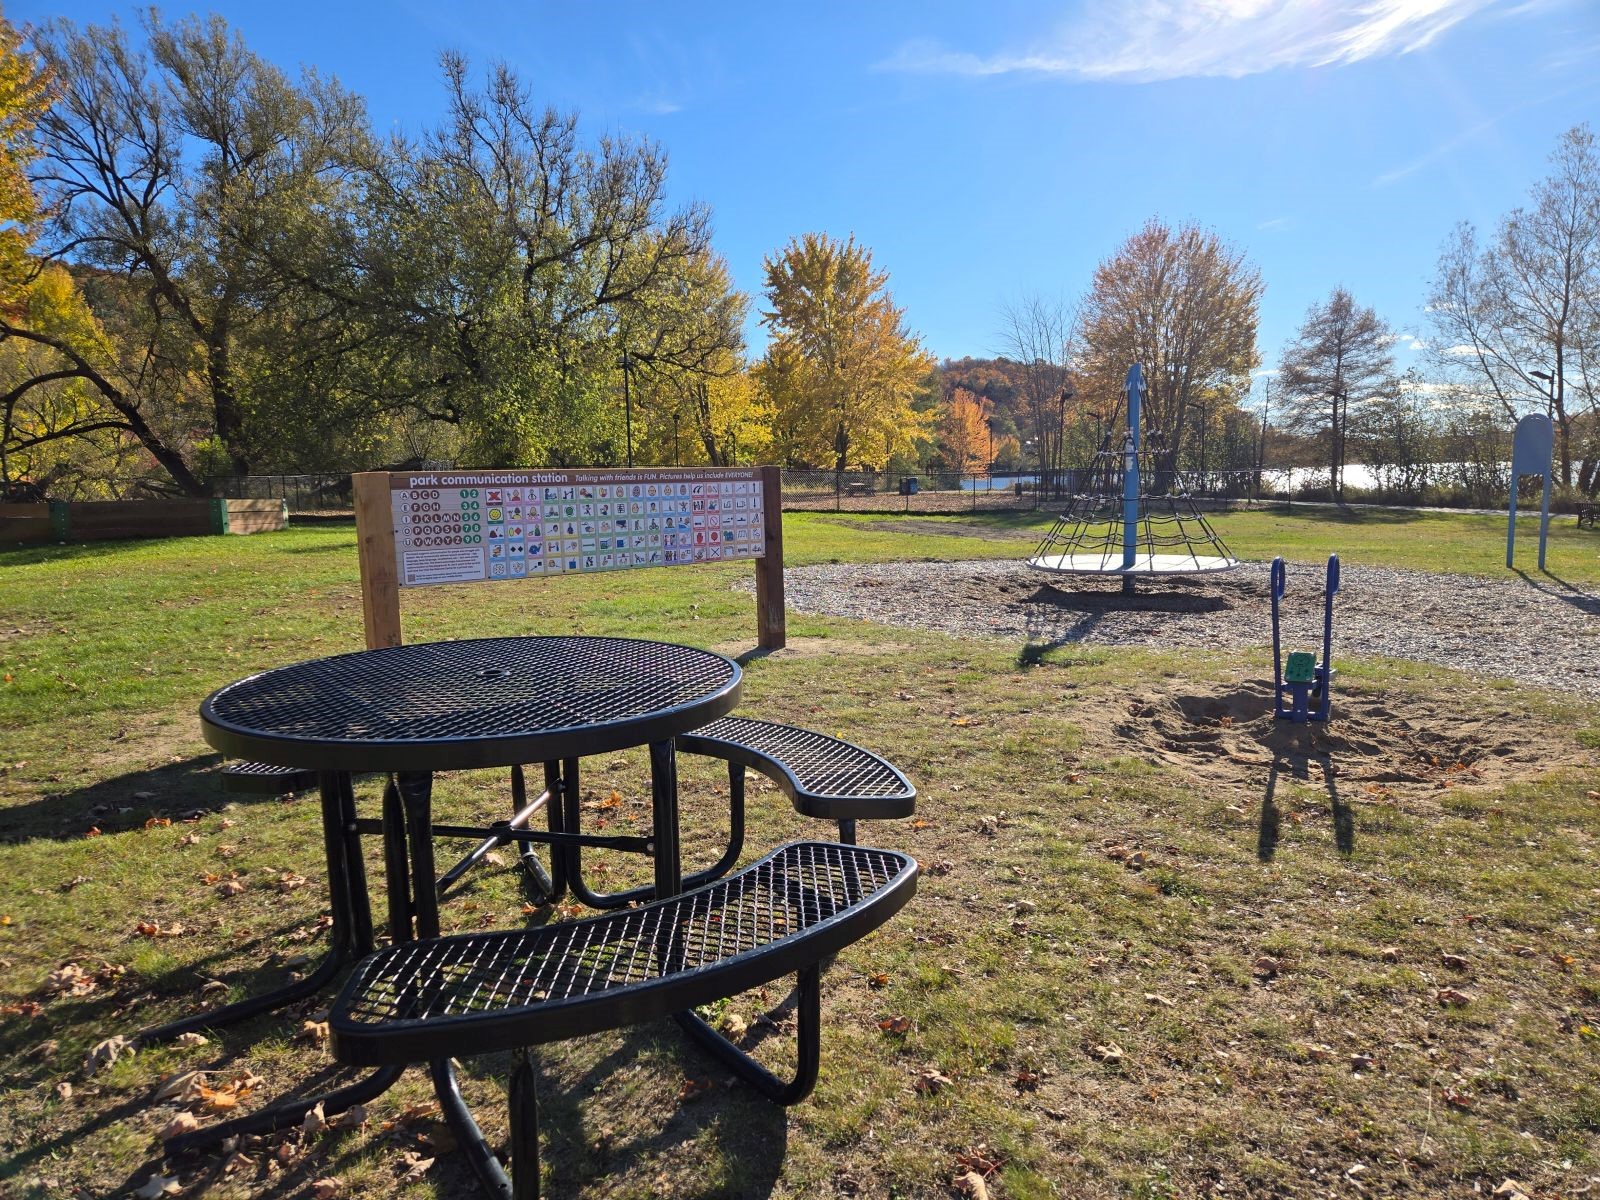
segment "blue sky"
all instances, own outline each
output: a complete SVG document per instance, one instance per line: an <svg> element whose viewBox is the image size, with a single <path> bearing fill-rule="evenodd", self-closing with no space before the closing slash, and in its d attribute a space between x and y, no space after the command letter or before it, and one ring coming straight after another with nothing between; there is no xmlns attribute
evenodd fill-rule
<svg viewBox="0 0 1600 1200"><path fill-rule="evenodd" d="M458 48L480 66L499 58L516 67L540 98L580 112L586 130L656 138L669 152L674 195L711 205L718 244L743 289L759 294L762 258L806 230L855 236L871 248L911 326L940 357L1002 351L1000 306L1028 291L1072 299L1087 289L1093 267L1150 216L1204 222L1244 250L1265 276L1260 348L1269 367L1312 303L1341 283L1399 329L1427 338L1423 304L1441 241L1459 218L1486 226L1525 198L1561 132L1584 120L1600 128L1600 4L1593 0L1086 0L1062 4L809 3L802 5L454 1L283 0L215 5L257 51L283 65L313 64L366 97L374 126L420 130L442 111L437 54ZM98 2L45 5L29 1L6 8L12 21L131 19L132 7Z"/></svg>

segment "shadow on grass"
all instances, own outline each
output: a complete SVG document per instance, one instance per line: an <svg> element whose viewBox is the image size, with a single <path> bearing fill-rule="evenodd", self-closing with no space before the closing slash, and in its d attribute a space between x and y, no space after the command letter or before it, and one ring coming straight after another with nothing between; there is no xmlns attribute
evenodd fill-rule
<svg viewBox="0 0 1600 1200"><path fill-rule="evenodd" d="M597 1099L607 1081L648 1054L661 1070L689 1081L721 1079L724 1072L700 1054L669 1019L626 1030L622 1041L571 1083L560 1086L535 1057L540 1123L540 1155L550 1179L549 1194L560 1195L611 1175L632 1174L670 1157L674 1148L710 1140L717 1146L712 1156L738 1177L699 1180L694 1194L758 1198L770 1195L780 1174L787 1147L787 1121L783 1109L736 1083L697 1094L693 1103L679 1103L653 1134L631 1136L637 1125L627 1112L601 1110ZM464 1072L478 1079L493 1078L500 1087L511 1070L508 1055L493 1055L464 1063ZM504 1118L503 1114L479 1113L481 1123L495 1129Z"/></svg>
<svg viewBox="0 0 1600 1200"><path fill-rule="evenodd" d="M1273 860L1280 840L1281 814L1277 804L1277 790L1280 773L1287 771L1297 781L1313 786L1312 765L1317 767L1322 787L1329 798L1335 844L1340 854L1348 856L1354 852L1354 824L1352 811L1339 794L1332 754L1312 748L1309 726L1295 750L1275 754L1269 773L1261 811L1257 848L1258 859L1265 864Z"/></svg>
<svg viewBox="0 0 1600 1200"><path fill-rule="evenodd" d="M218 769L223 761L220 755L207 755L147 770L121 775L72 790L48 793L30 802L3 808L6 830L1 840L14 845L36 840L78 840L95 827L103 837L140 829L153 820L179 821L216 812L226 804L279 804L296 802L292 795L224 791Z"/></svg>

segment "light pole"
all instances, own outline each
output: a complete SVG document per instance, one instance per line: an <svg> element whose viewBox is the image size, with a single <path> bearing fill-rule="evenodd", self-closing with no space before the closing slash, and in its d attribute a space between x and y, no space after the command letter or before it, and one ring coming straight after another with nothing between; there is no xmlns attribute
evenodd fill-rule
<svg viewBox="0 0 1600 1200"><path fill-rule="evenodd" d="M617 364L623 373L624 381L626 443L626 466L631 469L633 465L632 448L630 374L633 361L625 348Z"/></svg>
<svg viewBox="0 0 1600 1200"><path fill-rule="evenodd" d="M1555 377L1549 373L1537 370L1530 372L1532 377L1547 382L1547 415L1552 421L1554 414L1554 391Z"/></svg>
<svg viewBox="0 0 1600 1200"><path fill-rule="evenodd" d="M988 449L987 464L989 477L988 482L988 490L993 491L994 461L994 439L993 418L989 417L986 421L988 436Z"/></svg>

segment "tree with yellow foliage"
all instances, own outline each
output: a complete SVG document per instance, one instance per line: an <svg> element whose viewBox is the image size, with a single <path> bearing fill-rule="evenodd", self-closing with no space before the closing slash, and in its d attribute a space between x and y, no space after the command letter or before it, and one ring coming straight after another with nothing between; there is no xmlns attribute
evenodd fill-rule
<svg viewBox="0 0 1600 1200"><path fill-rule="evenodd" d="M988 425L989 407L986 401L966 389L957 387L943 408L939 428L939 439L943 455L953 471L966 472L982 470L987 464L987 449L992 439Z"/></svg>
<svg viewBox="0 0 1600 1200"><path fill-rule="evenodd" d="M768 308L761 317L773 336L757 376L773 407L773 440L776 453L789 465L814 465L832 459L836 472L853 466L880 470L894 455L911 451L917 437L929 434L934 416L914 409L913 402L935 361L904 326L904 315L887 290L888 274L873 267L870 251L850 238L843 243L824 234L807 233L764 262Z"/></svg>
<svg viewBox="0 0 1600 1200"><path fill-rule="evenodd" d="M29 257L30 228L37 215L37 201L25 169L34 154L29 137L47 102L49 77L34 56L22 50L20 34L0 15L0 306L14 310L21 300L21 294L32 274L34 265Z"/></svg>

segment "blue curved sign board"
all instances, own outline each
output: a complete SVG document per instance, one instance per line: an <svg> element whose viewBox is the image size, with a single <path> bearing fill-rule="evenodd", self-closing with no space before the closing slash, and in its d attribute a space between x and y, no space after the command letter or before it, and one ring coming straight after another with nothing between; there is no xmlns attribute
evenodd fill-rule
<svg viewBox="0 0 1600 1200"><path fill-rule="evenodd" d="M1517 504L1518 482L1523 475L1540 475L1543 481L1538 560L1539 570L1545 569L1551 488L1551 473L1554 439L1554 426L1550 417L1541 413L1522 417L1517 424L1514 432L1508 524L1506 566L1513 567Z"/></svg>

